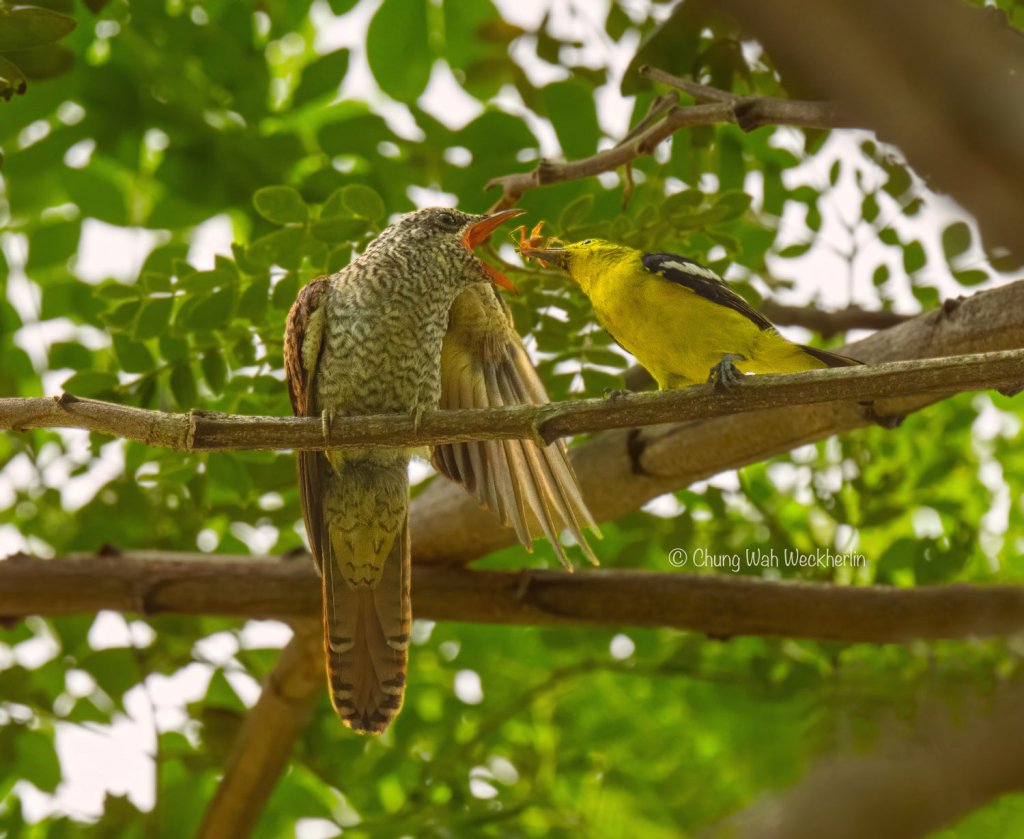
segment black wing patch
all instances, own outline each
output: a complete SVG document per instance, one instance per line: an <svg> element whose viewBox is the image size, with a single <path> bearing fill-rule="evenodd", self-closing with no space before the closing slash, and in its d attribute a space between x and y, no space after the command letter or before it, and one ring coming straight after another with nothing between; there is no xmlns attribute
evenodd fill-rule
<svg viewBox="0 0 1024 839"><path fill-rule="evenodd" d="M749 319L762 330L773 329L773 324L765 317L754 309L724 281L707 268L694 261L672 253L658 252L645 254L642 258L643 265L650 272L661 276L668 281L682 285L711 302L733 309Z"/></svg>

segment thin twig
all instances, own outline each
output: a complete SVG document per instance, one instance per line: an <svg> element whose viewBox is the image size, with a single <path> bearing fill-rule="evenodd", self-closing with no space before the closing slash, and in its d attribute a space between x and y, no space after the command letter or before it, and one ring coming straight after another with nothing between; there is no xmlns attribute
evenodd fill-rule
<svg viewBox="0 0 1024 839"><path fill-rule="evenodd" d="M736 122L745 132L769 125L793 125L803 127L826 129L858 127L841 112L837 103L795 100L755 95L743 96L724 91L684 79L645 64L639 70L640 75L676 88L690 95L699 103L723 103L731 105L734 118L726 121Z"/></svg>
<svg viewBox="0 0 1024 839"><path fill-rule="evenodd" d="M691 127L724 123L736 123L746 132L767 125L791 125L819 128L854 127L834 103L801 101L759 96L740 96L685 80L646 65L639 71L644 75L687 92L697 100L697 106L679 107L670 97L658 97L642 121L614 146L584 159L562 163L541 160L532 171L496 177L487 183L484 190L500 185L504 192L489 212L495 212L513 207L525 192L540 186L589 177L628 166L637 158L653 154L658 145L678 130ZM664 112L664 119L657 119Z"/></svg>

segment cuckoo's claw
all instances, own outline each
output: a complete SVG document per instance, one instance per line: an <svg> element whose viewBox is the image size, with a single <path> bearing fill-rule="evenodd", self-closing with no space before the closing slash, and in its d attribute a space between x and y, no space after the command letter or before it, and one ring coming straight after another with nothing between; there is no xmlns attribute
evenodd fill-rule
<svg viewBox="0 0 1024 839"><path fill-rule="evenodd" d="M329 447L331 430L335 413L329 409L325 409L322 413L321 419L322 423L322 431L324 439L325 447Z"/></svg>

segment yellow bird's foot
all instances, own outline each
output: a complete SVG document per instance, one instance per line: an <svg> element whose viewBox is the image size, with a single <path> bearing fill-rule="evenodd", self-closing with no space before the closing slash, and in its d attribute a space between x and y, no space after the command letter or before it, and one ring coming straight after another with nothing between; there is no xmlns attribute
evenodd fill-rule
<svg viewBox="0 0 1024 839"><path fill-rule="evenodd" d="M629 396L630 391L623 389L612 390L609 388L605 388L604 393L604 399L608 401L614 402Z"/></svg>
<svg viewBox="0 0 1024 839"><path fill-rule="evenodd" d="M712 367L707 381L714 384L717 390L728 390L741 381L744 376L735 366L733 362L746 360L744 356L732 353L725 353L720 362Z"/></svg>
<svg viewBox="0 0 1024 839"><path fill-rule="evenodd" d="M330 448L331 433L335 412L329 409L325 409L322 413L321 419L322 421L322 432L324 440L325 448Z"/></svg>

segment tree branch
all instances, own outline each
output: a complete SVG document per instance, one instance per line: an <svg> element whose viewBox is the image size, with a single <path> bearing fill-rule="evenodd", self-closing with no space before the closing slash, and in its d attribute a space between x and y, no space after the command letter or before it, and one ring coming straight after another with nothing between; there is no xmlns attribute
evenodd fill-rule
<svg viewBox="0 0 1024 839"><path fill-rule="evenodd" d="M858 127L841 112L838 103L795 100L755 95L743 96L724 91L681 78L649 65L639 67L639 74L653 80L676 88L690 95L699 103L723 103L731 106L732 118L723 121L736 123L746 132L770 125L788 125L825 129Z"/></svg>
<svg viewBox="0 0 1024 839"><path fill-rule="evenodd" d="M1009 248L1018 259L1024 258L1024 233L1019 221L1024 215L1024 41L1002 14L951 0L765 0L713 0L707 5L712 13L725 13L761 42L785 81L798 83L813 96L835 100L858 126L876 131L880 139L895 144L933 189L946 190L977 218L987 237Z"/></svg>
<svg viewBox="0 0 1024 839"><path fill-rule="evenodd" d="M793 306L783 305L768 298L759 307L759 311L775 324L799 326L815 331L824 339L855 329L882 330L912 320L915 316L883 309L869 310L853 305L834 311L828 311L812 306Z"/></svg>
<svg viewBox="0 0 1024 839"><path fill-rule="evenodd" d="M591 625L673 628L705 632L716 637L751 635L877 643L898 643L917 638L981 637L1012 634L1024 630L1024 587L952 585L909 588L838 586L820 583L775 582L747 576L625 570L504 572L417 565L413 580L414 614L420 618L494 624L562 626ZM0 614L49 616L97 612L103 608L149 615L169 612L287 620L312 618L320 611L320 582L308 560L286 562L246 557L167 554L153 551L104 556L77 553L58 560L40 560L18 555L0 563Z"/></svg>
<svg viewBox="0 0 1024 839"><path fill-rule="evenodd" d="M288 764L295 741L308 722L313 709L324 689L323 635L319 621L306 619L294 622L295 634L282 651L255 705L247 714L215 794L208 805L196 839L217 839L249 836L262 814L266 802ZM186 566L192 571L196 567L195 563Z"/></svg>
<svg viewBox="0 0 1024 839"><path fill-rule="evenodd" d="M803 780L792 789L773 798L765 798L701 835L716 839L811 839L827 836L831 839L911 839L933 835L999 795L1024 789L1024 697L1019 687L998 690L994 698L967 695L957 698L955 715L947 708L925 706L926 711L904 740L886 734L874 754L829 757L811 770Z"/></svg>
<svg viewBox="0 0 1024 839"><path fill-rule="evenodd" d="M745 132L767 125L793 125L817 128L856 127L839 112L835 103L802 101L756 96L740 96L691 82L646 65L640 69L641 74L685 91L700 103L693 106L677 106L674 99L659 96L641 122L613 147L580 160L559 163L541 159L533 170L494 178L485 185L485 191L497 186L502 186L503 195L487 212L496 212L514 207L526 191L545 185L590 177L626 166L639 157L652 155L659 144L678 130L697 126L724 123L737 123ZM664 119L654 121L663 112Z"/></svg>
<svg viewBox="0 0 1024 839"><path fill-rule="evenodd" d="M701 419L777 407L844 401L869 401L892 397L1006 387L1019 383L1024 375L1024 349L944 358L895 362L782 375L762 375L743 379L742 385L724 392L708 384L650 394L631 394L611 399L593 399L535 405L428 412L420 417L418 427L408 415L336 418L331 430L331 445L379 445L411 447L464 440L533 439L548 443L563 437L610 429L651 426L676 421ZM65 396L58 398L0 399L0 428L22 429L44 427L81 428L189 452L240 450L323 449L325 445L320 419L240 416L198 411L187 414L173 414Z"/></svg>
<svg viewBox="0 0 1024 839"><path fill-rule="evenodd" d="M665 118L655 122L627 142L580 160L558 163L542 159L534 170L494 178L485 185L485 191L497 186L502 186L503 195L487 212L491 213L514 207L525 191L541 186L594 176L627 165L637 158L653 154L658 145L676 131L683 128L734 121L732 109L728 103L711 103L687 107L673 107L667 110Z"/></svg>

